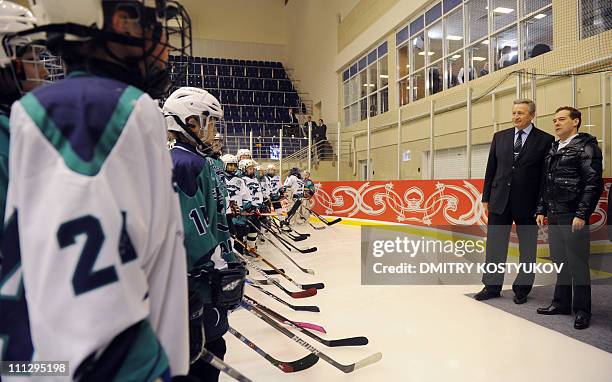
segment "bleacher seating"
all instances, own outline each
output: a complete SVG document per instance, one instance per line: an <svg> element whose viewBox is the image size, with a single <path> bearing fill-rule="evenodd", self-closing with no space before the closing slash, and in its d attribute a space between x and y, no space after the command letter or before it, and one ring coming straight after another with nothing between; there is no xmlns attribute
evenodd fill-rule
<svg viewBox="0 0 612 382"><path fill-rule="evenodd" d="M170 56L173 90L182 86L191 86L203 88L218 98L223 107L227 126L227 135L248 135L251 130L257 136L278 136L280 128L287 119L289 106L299 110L302 103L298 94L288 77L282 63L278 62L230 59L222 58Z"/></svg>

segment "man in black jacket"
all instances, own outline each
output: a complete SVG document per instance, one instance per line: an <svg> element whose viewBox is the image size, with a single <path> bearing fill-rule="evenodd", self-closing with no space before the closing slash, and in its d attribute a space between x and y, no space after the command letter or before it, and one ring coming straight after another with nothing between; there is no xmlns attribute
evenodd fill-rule
<svg viewBox="0 0 612 382"><path fill-rule="evenodd" d="M527 99L514 100L512 115L514 128L504 130L494 134L491 146L486 170L482 201L488 215L486 263L500 264L506 262L511 228L515 222L519 242L520 262L526 264L536 262L537 230L535 215L538 199L543 160L549 147L554 140L553 136L538 129L532 123L535 113L535 103ZM491 273L483 274L484 289L475 295L475 299L484 300L500 296L504 277L503 273ZM525 303L534 281L534 274L522 271L517 276L513 284L514 302L518 304Z"/></svg>
<svg viewBox="0 0 612 382"><path fill-rule="evenodd" d="M550 254L555 264L562 266L557 278L553 300L550 306L538 309L536 313L548 315L570 314L572 310L576 313L574 328L583 330L589 326L591 311L591 295L589 265L590 239L588 224L589 218L597 205L603 189L602 168L602 154L595 137L585 133L577 133L581 123L581 113L574 108L565 106L557 109L553 120L556 134L559 139L551 147L546 157L542 182L541 196L538 204L536 221L539 226L544 225L544 216L548 216ZM572 284L573 286L573 305L572 302Z"/></svg>

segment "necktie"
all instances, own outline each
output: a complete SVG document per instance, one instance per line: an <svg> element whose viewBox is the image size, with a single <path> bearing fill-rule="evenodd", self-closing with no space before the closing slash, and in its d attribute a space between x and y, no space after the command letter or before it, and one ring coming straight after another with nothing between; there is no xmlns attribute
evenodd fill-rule
<svg viewBox="0 0 612 382"><path fill-rule="evenodd" d="M520 129L517 133L517 137L514 144L514 159L516 159L519 154L522 147L522 135L525 133L521 130Z"/></svg>

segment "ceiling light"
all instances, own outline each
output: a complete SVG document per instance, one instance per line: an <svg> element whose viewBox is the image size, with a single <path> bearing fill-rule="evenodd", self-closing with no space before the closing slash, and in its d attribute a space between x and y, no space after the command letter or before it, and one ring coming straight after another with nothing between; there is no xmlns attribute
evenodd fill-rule
<svg viewBox="0 0 612 382"><path fill-rule="evenodd" d="M485 40L481 42L481 44L488 45L489 44L489 40Z"/></svg>
<svg viewBox="0 0 612 382"><path fill-rule="evenodd" d="M462 40L463 38L462 36L450 35L446 36L447 40L458 41Z"/></svg>
<svg viewBox="0 0 612 382"><path fill-rule="evenodd" d="M493 10L494 13L508 14L514 12L514 9L502 7L498 7Z"/></svg>
<svg viewBox="0 0 612 382"><path fill-rule="evenodd" d="M390 77L388 75L382 74L378 77L385 79L387 79Z"/></svg>
<svg viewBox="0 0 612 382"><path fill-rule="evenodd" d="M537 15L533 17L536 19L541 19L547 16L545 15L547 14L537 14Z"/></svg>
<svg viewBox="0 0 612 382"><path fill-rule="evenodd" d="M457 54L455 55L454 55L450 58L455 59L461 58L461 55Z"/></svg>
<svg viewBox="0 0 612 382"><path fill-rule="evenodd" d="M486 59L485 57L475 56L471 59L474 61L485 61Z"/></svg>
<svg viewBox="0 0 612 382"><path fill-rule="evenodd" d="M430 51L426 53L429 55L427 56L431 56L435 54L435 52ZM421 52L419 52L418 55L424 56L425 54L425 52L423 51Z"/></svg>

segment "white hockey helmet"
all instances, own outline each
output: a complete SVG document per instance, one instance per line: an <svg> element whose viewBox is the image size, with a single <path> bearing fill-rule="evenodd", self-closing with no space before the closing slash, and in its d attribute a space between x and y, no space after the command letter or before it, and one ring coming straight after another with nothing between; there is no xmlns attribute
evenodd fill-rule
<svg viewBox="0 0 612 382"><path fill-rule="evenodd" d="M197 146L203 145L202 140L207 141L214 140L214 136L212 137L207 136L209 132L208 127L211 122L215 124L215 128L217 128L216 124L223 118L223 112L219 101L212 95L205 90L199 88L189 87L181 87L173 92L165 102L162 109L165 117L168 131L176 132L181 134L193 144ZM201 135L208 139L202 139L191 131L187 124L187 119L194 116L199 118Z"/></svg>
<svg viewBox="0 0 612 382"><path fill-rule="evenodd" d="M19 43L24 38L14 37L9 37L17 33L35 27L36 20L32 13L26 8L13 2L4 0L0 0L0 40L2 44L0 51L0 68L4 68L11 64L13 58L15 58L15 52L14 45ZM6 41L10 38L12 41Z"/></svg>
<svg viewBox="0 0 612 382"><path fill-rule="evenodd" d="M236 166L237 169L238 165L238 161L236 156L232 154L225 154L220 157L220 158L223 163L225 172L228 172L227 167L230 164L232 164Z"/></svg>
<svg viewBox="0 0 612 382"><path fill-rule="evenodd" d="M238 165L241 172L246 173L247 168L252 167L254 168L256 166L256 162L251 159L242 159L244 160L240 160Z"/></svg>
<svg viewBox="0 0 612 382"><path fill-rule="evenodd" d="M252 154L250 150L248 149L238 149L236 156L240 161L242 156L246 156L250 157L247 159L252 159Z"/></svg>

